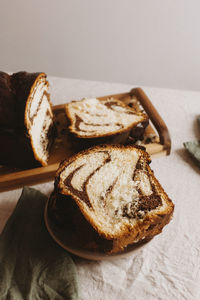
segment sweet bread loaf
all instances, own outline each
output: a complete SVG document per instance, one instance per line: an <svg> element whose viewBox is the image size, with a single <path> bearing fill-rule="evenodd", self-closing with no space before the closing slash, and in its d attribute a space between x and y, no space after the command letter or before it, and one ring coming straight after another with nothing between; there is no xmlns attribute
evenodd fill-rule
<svg viewBox="0 0 200 300"><path fill-rule="evenodd" d="M174 206L172 202L164 191L154 174L149 165L150 158L146 151L138 147L133 146L111 145L97 146L81 152L61 163L56 175L52 209L52 213L56 213L56 220L64 220L67 216L69 209L68 203L72 201L85 219L99 236L111 244L108 252L111 253L122 251L127 245L151 238L162 231L163 227L170 221L173 212Z"/></svg>
<svg viewBox="0 0 200 300"><path fill-rule="evenodd" d="M0 164L6 164L14 166L23 166L46 165L47 163L50 146L52 142L55 131L55 127L53 119L53 115L50 101L50 97L48 93L48 83L45 73L36 73L18 72L11 75L4 72L0 72L0 137L1 141L0 156Z"/></svg>
<svg viewBox="0 0 200 300"><path fill-rule="evenodd" d="M138 136L138 130L139 124L145 124L144 130L148 122L148 118L147 115L141 112L137 111L133 108L128 106L118 99L110 98L104 100L100 100L96 98L89 99L85 98L80 101L73 101L67 104L66 105L66 115L70 123L69 129L72 134L82 143L88 146L105 143L120 143L124 144L127 140L130 132L134 135L134 129L136 130Z"/></svg>

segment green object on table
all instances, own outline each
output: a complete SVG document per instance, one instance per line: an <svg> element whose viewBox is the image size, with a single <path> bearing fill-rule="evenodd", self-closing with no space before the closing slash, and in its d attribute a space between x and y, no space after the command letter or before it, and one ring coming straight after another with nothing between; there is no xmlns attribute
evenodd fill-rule
<svg viewBox="0 0 200 300"><path fill-rule="evenodd" d="M184 146L192 157L194 158L199 165L200 167L200 141L197 140L195 141L186 142L183 144Z"/></svg>
<svg viewBox="0 0 200 300"><path fill-rule="evenodd" d="M29 300L39 299L44 300L53 300L80 299L78 287L76 270L74 262L66 251L56 244L49 234L45 226L43 214L45 204L47 197L35 189L25 187L14 211L12 215L9 219L0 237L0 299Z"/></svg>

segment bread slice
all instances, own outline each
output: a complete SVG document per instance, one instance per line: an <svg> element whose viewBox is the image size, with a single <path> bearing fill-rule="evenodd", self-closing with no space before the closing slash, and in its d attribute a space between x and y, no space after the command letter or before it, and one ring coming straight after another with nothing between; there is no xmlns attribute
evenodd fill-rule
<svg viewBox="0 0 200 300"><path fill-rule="evenodd" d="M162 231L162 229L171 219L174 207L172 202L164 191L154 174L149 165L150 158L146 151L138 147L133 146L111 145L97 146L81 152L61 163L56 175L54 195L54 207L58 207L55 213L59 215L59 201L69 201L69 197L73 199L84 217L100 236L106 240L112 241L112 246L109 250L110 253L121 251L129 244L135 243L145 239L151 238ZM62 219L64 213L62 208Z"/></svg>
<svg viewBox="0 0 200 300"><path fill-rule="evenodd" d="M0 150L0 164L11 164L20 166L25 165L27 166L40 164L44 166L47 165L50 147L52 143L55 131L55 128L50 98L48 91L49 84L44 73L36 73L18 72L11 75L0 71L0 135L3 146Z"/></svg>
<svg viewBox="0 0 200 300"><path fill-rule="evenodd" d="M67 104L66 105L66 115L70 123L69 129L72 134L81 141L84 142L89 143L89 145L93 145L101 143L125 143L127 140L130 133L131 132L138 127L138 124L143 124L147 125L148 118L147 115L132 108L125 104L121 101L113 98L109 98L104 100L100 100L96 98L89 99L85 98L80 101L73 101Z"/></svg>

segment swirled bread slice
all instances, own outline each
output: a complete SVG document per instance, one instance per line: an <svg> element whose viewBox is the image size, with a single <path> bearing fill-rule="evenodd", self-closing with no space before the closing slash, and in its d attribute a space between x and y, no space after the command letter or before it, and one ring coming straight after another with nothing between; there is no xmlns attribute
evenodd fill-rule
<svg viewBox="0 0 200 300"><path fill-rule="evenodd" d="M50 96L48 92L48 88L49 84L46 78L46 74L40 72L35 79L31 87L30 92L27 98L25 110L24 115L25 121L25 125L29 134L35 158L43 165L47 165L49 154L49 149L52 142L53 132L55 130L54 123L53 114L50 100Z"/></svg>
<svg viewBox="0 0 200 300"><path fill-rule="evenodd" d="M55 129L50 99L48 92L48 88L49 84L44 73L36 73L18 72L11 75L0 71L0 136L2 144L0 151L0 164L8 164L20 166L46 165L48 159L50 146L53 140Z"/></svg>
<svg viewBox="0 0 200 300"><path fill-rule="evenodd" d="M146 151L134 146L110 145L104 145L91 148L76 155L63 162L58 169L55 182L55 203L54 207L59 207L60 198L69 202L69 196L73 199L85 218L100 236L107 240L111 240L113 244L110 253L120 251L129 244L138 242L144 239L150 238L161 232L163 227L169 222L173 212L174 206L155 177L153 172L149 166L150 160L149 156ZM62 209L62 217L64 213Z"/></svg>
<svg viewBox="0 0 200 300"><path fill-rule="evenodd" d="M121 101L113 98L109 98L105 100L100 100L96 98L89 99L85 98L80 101L73 101L67 104L66 105L66 114L70 122L69 129L74 136L91 144L106 143L125 143L131 131L136 128L138 124L147 124L148 118L146 114L139 112L125 104Z"/></svg>

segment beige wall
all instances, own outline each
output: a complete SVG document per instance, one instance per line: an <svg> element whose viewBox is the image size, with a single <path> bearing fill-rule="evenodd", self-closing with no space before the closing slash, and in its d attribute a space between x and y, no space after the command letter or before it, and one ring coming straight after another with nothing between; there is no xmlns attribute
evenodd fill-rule
<svg viewBox="0 0 200 300"><path fill-rule="evenodd" d="M107 81L131 83L135 85L140 85L200 90L199 76L200 70L200 1L190 0L87 0L0 0L0 70L18 71L16 70L45 71L50 75Z"/></svg>

